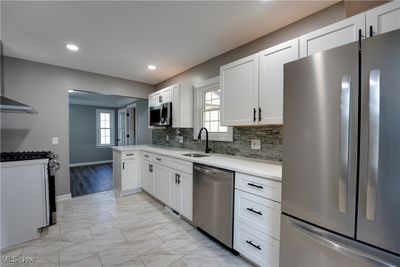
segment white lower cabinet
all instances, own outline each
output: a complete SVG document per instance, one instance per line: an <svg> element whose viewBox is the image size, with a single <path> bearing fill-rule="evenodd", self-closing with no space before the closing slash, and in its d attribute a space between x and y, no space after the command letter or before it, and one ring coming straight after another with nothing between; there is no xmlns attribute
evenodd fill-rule
<svg viewBox="0 0 400 267"><path fill-rule="evenodd" d="M279 266L279 250L281 205L280 201L281 189L281 182L239 173L236 173L235 181L235 199L234 222L234 249L242 255L260 266Z"/></svg>
<svg viewBox="0 0 400 267"><path fill-rule="evenodd" d="M169 200L169 175L170 173L168 168L167 167L156 164L154 164L153 169L154 180L154 184L153 188L154 188L153 194L156 198L165 203L168 204Z"/></svg>
<svg viewBox="0 0 400 267"><path fill-rule="evenodd" d="M171 170L169 174L169 200L168 205L173 209L178 212L187 219L192 220L193 214L193 210L192 206L193 200L193 176L189 174L174 170Z"/></svg>
<svg viewBox="0 0 400 267"><path fill-rule="evenodd" d="M279 266L279 241L263 233L236 220L234 222L234 249L244 256L260 266Z"/></svg>
<svg viewBox="0 0 400 267"><path fill-rule="evenodd" d="M154 190L153 189L154 182L153 169L153 165L150 161L144 160L143 159L142 166L142 186L145 191L151 194L153 194Z"/></svg>
<svg viewBox="0 0 400 267"><path fill-rule="evenodd" d="M133 193L141 190L142 186L139 171L139 164L137 154L139 152L122 152L122 153L114 151L113 154L113 182L114 190L121 196Z"/></svg>

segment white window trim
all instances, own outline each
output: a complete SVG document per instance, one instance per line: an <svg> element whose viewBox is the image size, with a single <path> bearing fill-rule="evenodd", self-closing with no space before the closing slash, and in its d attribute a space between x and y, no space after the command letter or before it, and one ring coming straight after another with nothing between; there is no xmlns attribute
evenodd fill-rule
<svg viewBox="0 0 400 267"><path fill-rule="evenodd" d="M197 140L198 134L202 126L202 116L201 112L202 108L202 95L205 91L209 91L214 90L220 87L220 76L215 77L194 85L194 121L193 136L194 140ZM228 127L228 131L223 133L209 133L209 140L214 141L220 141L233 142L233 127ZM205 139L205 132L203 131L202 135L202 139Z"/></svg>
<svg viewBox="0 0 400 267"><path fill-rule="evenodd" d="M103 147L107 147L114 146L115 144L115 111L110 109L111 110L105 109L96 109L96 146L100 148ZM99 116L100 118L100 113L110 113L110 127L111 131L110 132L110 144L101 144L100 141L100 121Z"/></svg>

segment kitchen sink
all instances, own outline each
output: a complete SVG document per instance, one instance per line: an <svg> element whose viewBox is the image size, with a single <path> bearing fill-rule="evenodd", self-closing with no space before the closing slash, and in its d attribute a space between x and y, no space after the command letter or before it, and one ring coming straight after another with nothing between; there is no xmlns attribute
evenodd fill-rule
<svg viewBox="0 0 400 267"><path fill-rule="evenodd" d="M204 157L208 157L209 155L198 153L188 153L186 154L182 154L182 156L191 157L197 158Z"/></svg>

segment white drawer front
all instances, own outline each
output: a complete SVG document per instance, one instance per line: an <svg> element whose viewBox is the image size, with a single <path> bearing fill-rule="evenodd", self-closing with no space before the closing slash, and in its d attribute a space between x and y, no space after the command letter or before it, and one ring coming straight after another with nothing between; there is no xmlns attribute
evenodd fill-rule
<svg viewBox="0 0 400 267"><path fill-rule="evenodd" d="M237 172L235 178L235 188L263 197L279 202L281 202L281 182L271 180L264 178L253 176Z"/></svg>
<svg viewBox="0 0 400 267"><path fill-rule="evenodd" d="M234 217L235 219L264 233L279 240L280 236L280 220L281 204L252 194L235 189L235 212Z"/></svg>
<svg viewBox="0 0 400 267"><path fill-rule="evenodd" d="M188 174L192 174L193 172L193 163L191 162L186 161L182 160L173 159L169 159L169 167L179 171L184 172Z"/></svg>
<svg viewBox="0 0 400 267"><path fill-rule="evenodd" d="M244 256L251 260L255 263L261 266L276 267L279 265L279 241L262 233L235 220L234 223L234 249Z"/></svg>
<svg viewBox="0 0 400 267"><path fill-rule="evenodd" d="M136 159L137 157L138 152L136 151L132 151L128 152L122 152L121 157L123 159Z"/></svg>
<svg viewBox="0 0 400 267"><path fill-rule="evenodd" d="M143 156L143 159L151 161L153 161L154 156L153 155L153 154L146 152L142 152Z"/></svg>
<svg viewBox="0 0 400 267"><path fill-rule="evenodd" d="M153 160L154 162L165 166L169 166L169 158L156 154L153 155Z"/></svg>

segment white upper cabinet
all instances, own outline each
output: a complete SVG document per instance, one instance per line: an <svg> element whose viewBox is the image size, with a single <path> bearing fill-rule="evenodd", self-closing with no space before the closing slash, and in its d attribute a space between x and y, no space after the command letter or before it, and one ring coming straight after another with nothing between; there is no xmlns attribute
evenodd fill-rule
<svg viewBox="0 0 400 267"><path fill-rule="evenodd" d="M258 76L259 58L257 53L223 66L220 69L221 107L221 125L231 126L246 125L252 125L256 124L256 111L258 108Z"/></svg>
<svg viewBox="0 0 400 267"><path fill-rule="evenodd" d="M366 12L366 22L368 37L371 37L371 29L372 31L372 36L398 29L400 29L400 1L394 1L387 4L378 7L373 9Z"/></svg>
<svg viewBox="0 0 400 267"><path fill-rule="evenodd" d="M359 29L363 37L365 36L365 13L361 13L361 14L354 16L330 25L307 34L300 36L300 57L305 57L321 51L327 50L336 47L358 40L359 36Z"/></svg>
<svg viewBox="0 0 400 267"><path fill-rule="evenodd" d="M172 127L177 128L193 128L193 90L192 86L184 86L178 83L162 89L155 92L149 95L149 107L153 106L157 106L164 103L172 102Z"/></svg>
<svg viewBox="0 0 400 267"><path fill-rule="evenodd" d="M259 53L260 68L259 75L259 102L258 119L260 124L283 124L283 64L293 61L299 58L298 42L298 38L296 38L279 45L269 48Z"/></svg>

